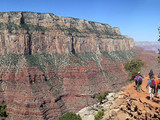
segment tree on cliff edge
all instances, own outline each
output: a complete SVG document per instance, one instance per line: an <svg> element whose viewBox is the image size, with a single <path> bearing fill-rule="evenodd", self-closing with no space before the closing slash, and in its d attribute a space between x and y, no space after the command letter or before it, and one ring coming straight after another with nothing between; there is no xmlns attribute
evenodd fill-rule
<svg viewBox="0 0 160 120"><path fill-rule="evenodd" d="M132 60L127 63L126 63L124 67L126 71L128 71L131 77L131 80L135 79L134 78L141 69L142 66L144 66L144 64L142 60L140 59L134 59Z"/></svg>

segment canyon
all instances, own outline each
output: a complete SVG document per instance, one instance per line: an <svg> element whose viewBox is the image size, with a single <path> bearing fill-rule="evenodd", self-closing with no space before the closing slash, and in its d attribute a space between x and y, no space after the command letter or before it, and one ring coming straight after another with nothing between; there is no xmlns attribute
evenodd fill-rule
<svg viewBox="0 0 160 120"><path fill-rule="evenodd" d="M148 65L144 72L145 74L152 67L141 53L142 50L138 48L134 50L135 43L133 39L127 36L121 35L119 28L114 28L109 25L85 20L68 17L62 17L47 13L19 12L4 12L0 14L0 89L0 104L7 103L7 112L10 114L8 119L15 120L15 119L22 120L34 119L35 120L55 120L60 116L69 111L76 112L85 107L94 104L97 100L94 98L96 94L106 92L118 92L123 86L127 85L128 74L124 68L124 64L131 59L140 56L146 63ZM155 56L157 55L146 52L150 59L152 59L151 55ZM158 72L158 68L155 72Z"/></svg>
<svg viewBox="0 0 160 120"><path fill-rule="evenodd" d="M23 54L27 55L41 53L45 52L50 53L66 54L71 52L73 53L92 52L107 51L130 50L134 45L134 40L126 36L122 36L118 28L113 28L107 24L103 24L89 21L85 20L66 17L60 17L53 14L49 14L22 12L11 12L7 13L0 13L0 31L1 35L0 39L1 43L0 48L0 54L4 55L5 54Z"/></svg>
<svg viewBox="0 0 160 120"><path fill-rule="evenodd" d="M153 42L143 41L137 41L135 42L135 46L143 48L145 50L151 50L157 52L155 53L159 53L158 49L160 48L159 45L160 47L160 41L159 43L157 39L157 42Z"/></svg>

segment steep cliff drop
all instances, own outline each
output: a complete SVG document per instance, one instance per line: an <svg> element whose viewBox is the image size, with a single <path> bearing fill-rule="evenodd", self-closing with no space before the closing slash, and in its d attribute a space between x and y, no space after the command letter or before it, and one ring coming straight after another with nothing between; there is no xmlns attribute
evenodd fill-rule
<svg viewBox="0 0 160 120"><path fill-rule="evenodd" d="M93 104L96 100L92 98L93 95L100 92L111 91L117 91L126 84L126 80L129 75L125 72L123 64L134 57L135 53L132 49L134 45L134 40L126 36L121 35L118 28L114 28L108 25L89 21L81 19L69 18L61 17L46 13L47 14L24 12L11 12L5 13L0 13L0 77L2 81L0 84L0 103L7 103L7 110L9 114L9 119L28 120L26 119L41 120L51 120L56 119L68 111L76 112L86 106Z"/></svg>

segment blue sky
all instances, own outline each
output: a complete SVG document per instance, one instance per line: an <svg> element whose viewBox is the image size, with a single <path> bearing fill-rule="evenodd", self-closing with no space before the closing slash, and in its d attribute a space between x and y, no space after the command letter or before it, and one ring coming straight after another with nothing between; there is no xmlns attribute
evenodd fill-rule
<svg viewBox="0 0 160 120"><path fill-rule="evenodd" d="M0 5L1 5L0 10L0 12L17 11L28 11L46 13L52 13L58 16L79 18L87 20L92 21L109 24L113 27L119 27L121 32L123 35L127 35L131 37L136 41L157 41L159 36L158 32L158 28L160 25L160 9L159 4L160 6L160 0L1 0Z"/></svg>

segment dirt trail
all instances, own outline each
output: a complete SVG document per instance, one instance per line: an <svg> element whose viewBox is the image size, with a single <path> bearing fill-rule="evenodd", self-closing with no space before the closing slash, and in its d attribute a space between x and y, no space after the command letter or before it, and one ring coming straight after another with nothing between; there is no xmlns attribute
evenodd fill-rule
<svg viewBox="0 0 160 120"><path fill-rule="evenodd" d="M149 79L149 77L148 76L144 76L142 86L141 84L141 88L142 88L140 93L136 91L135 84L134 82L126 87L124 89L125 92L129 92L127 93L131 95L129 96L136 99L140 99L143 103L144 102L151 104L152 104L153 107L160 107L160 100L155 93L154 96L153 101L150 101L149 93L148 92L148 88L146 88L147 83ZM156 80L159 78L155 77L155 81Z"/></svg>
<svg viewBox="0 0 160 120"><path fill-rule="evenodd" d="M146 88L147 83L149 79L149 77L148 76L144 76L142 85L140 86L142 87L141 92L137 92L136 87L135 89L135 84L134 82L123 88L122 89L119 93L118 95L113 102L111 108L110 106L110 110L106 110L105 113L103 120L110 120L108 119L114 120L118 120L116 119L123 120L135 120L139 119L146 120L159 120L160 118L160 100L155 93L154 96L153 101L150 101L149 93L148 92L148 88ZM159 78L155 77L155 81L156 80Z"/></svg>

